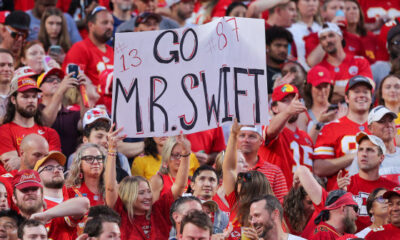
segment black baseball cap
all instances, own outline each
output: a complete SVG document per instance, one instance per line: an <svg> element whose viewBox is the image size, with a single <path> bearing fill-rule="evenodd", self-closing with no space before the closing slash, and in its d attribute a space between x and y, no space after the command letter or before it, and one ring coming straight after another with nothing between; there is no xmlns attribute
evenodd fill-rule
<svg viewBox="0 0 400 240"><path fill-rule="evenodd" d="M352 77L348 82L346 86L345 91L346 93L353 87L357 84L362 83L366 85L371 89L369 90L373 90L374 86L372 85L371 80L370 80L366 77L359 75L355 75L357 76Z"/></svg>
<svg viewBox="0 0 400 240"><path fill-rule="evenodd" d="M147 22L150 18L156 19L157 22L161 22L161 16L159 14L148 12L144 12L137 16L135 23L135 27L137 27L139 24Z"/></svg>
<svg viewBox="0 0 400 240"><path fill-rule="evenodd" d="M16 11L14 11L8 14L5 20L4 25L7 25L18 30L27 31L29 31L30 22L30 18L28 14L22 11L18 10Z"/></svg>

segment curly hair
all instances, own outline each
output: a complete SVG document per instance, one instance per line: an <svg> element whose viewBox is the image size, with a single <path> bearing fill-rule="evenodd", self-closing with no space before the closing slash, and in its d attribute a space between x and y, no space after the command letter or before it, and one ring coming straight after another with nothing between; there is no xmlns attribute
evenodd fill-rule
<svg viewBox="0 0 400 240"><path fill-rule="evenodd" d="M239 222L242 226L249 226L249 210L253 199L267 194L275 196L271 187L270 183L263 173L256 171L250 171L241 174L250 174L249 179L240 179L239 177L235 184L235 192L237 201L233 208L237 210L236 212ZM240 184L240 192L238 191Z"/></svg>
<svg viewBox="0 0 400 240"><path fill-rule="evenodd" d="M90 143L87 143L80 145L76 152L75 153L74 159L71 165L69 173L65 183L66 187L80 187L81 185L84 181L84 177L80 177L82 171L81 169L81 165L82 161L81 158L84 151L91 148L96 148L105 158L106 156L106 150L101 146L96 144ZM103 198L104 200L105 188L104 183L104 179L103 175L104 175L105 168L103 166L103 170L99 178L99 183L98 187L100 194ZM103 165L105 166L105 162Z"/></svg>
<svg viewBox="0 0 400 240"><path fill-rule="evenodd" d="M284 215L285 215L288 222L296 232L301 232L304 228L308 221L308 216L305 215L305 208L303 202L303 201L308 194L307 194L302 186L298 187L300 188L294 188L292 187L286 196L285 196L283 204Z"/></svg>

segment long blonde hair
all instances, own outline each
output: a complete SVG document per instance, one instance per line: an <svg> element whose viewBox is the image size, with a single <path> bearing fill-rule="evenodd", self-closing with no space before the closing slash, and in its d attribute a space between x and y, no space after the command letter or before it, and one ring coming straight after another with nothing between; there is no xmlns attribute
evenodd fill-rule
<svg viewBox="0 0 400 240"><path fill-rule="evenodd" d="M119 187L118 193L121 200L128 214L128 218L132 221L133 221L135 213L134 204L137 200L138 197L139 187L140 182L145 182L151 190L151 187L148 181L144 178L140 176L127 176L120 182ZM147 218L149 218L151 213L151 209L146 215Z"/></svg>
<svg viewBox="0 0 400 240"><path fill-rule="evenodd" d="M170 159L173 148L177 145L177 138L173 136L174 137L169 137L166 141L163 147L161 155L162 160L161 165L159 172L162 174L168 174L169 172L168 166L168 162Z"/></svg>
<svg viewBox="0 0 400 240"><path fill-rule="evenodd" d="M81 169L81 165L82 161L81 158L84 151L90 148L96 148L105 158L106 154L106 150L101 146L96 144L90 143L86 143L81 145L80 145L76 152L75 153L74 159L69 171L68 176L65 183L66 187L80 187L84 180L84 177ZM103 170L100 176L100 179L98 188L100 193L103 197L104 198L105 189L104 184L104 180L103 176L104 174L105 168L104 166ZM105 162L104 161L103 167L104 165L105 166Z"/></svg>

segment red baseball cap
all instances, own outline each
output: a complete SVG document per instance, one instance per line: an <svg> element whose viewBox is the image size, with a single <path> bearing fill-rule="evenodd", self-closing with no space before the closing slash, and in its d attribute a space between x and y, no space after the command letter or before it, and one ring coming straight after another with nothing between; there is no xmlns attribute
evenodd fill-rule
<svg viewBox="0 0 400 240"><path fill-rule="evenodd" d="M272 101L280 101L287 96L291 94L297 94L298 92L298 90L296 86L289 84L284 84L277 87L273 90L272 97Z"/></svg>
<svg viewBox="0 0 400 240"><path fill-rule="evenodd" d="M6 23L5 22L6 17L10 14L10 11L0 11L0 23L2 24Z"/></svg>
<svg viewBox="0 0 400 240"><path fill-rule="evenodd" d="M385 199L389 199L393 196L396 195L400 197L400 187L396 187L394 188L390 191L385 192L383 195L383 196Z"/></svg>
<svg viewBox="0 0 400 240"><path fill-rule="evenodd" d="M333 81L330 73L329 70L322 66L318 66L318 65L310 69L310 70L307 75L307 83L308 83L315 87L323 83L328 83L332 85L333 85Z"/></svg>
<svg viewBox="0 0 400 240"><path fill-rule="evenodd" d="M13 183L13 187L18 189L19 190L20 190L31 187L38 187L43 188L43 186L41 184L41 180L39 175L38 172L33 170L28 169L26 170L22 170L18 172L17 173L14 177L12 183Z"/></svg>
<svg viewBox="0 0 400 240"><path fill-rule="evenodd" d="M36 91L41 92L41 90L37 87L37 83L36 82L33 78L24 76L17 79L13 79L11 82L10 89L10 93L12 94L17 91L19 92L23 92L27 91L31 89L35 89Z"/></svg>

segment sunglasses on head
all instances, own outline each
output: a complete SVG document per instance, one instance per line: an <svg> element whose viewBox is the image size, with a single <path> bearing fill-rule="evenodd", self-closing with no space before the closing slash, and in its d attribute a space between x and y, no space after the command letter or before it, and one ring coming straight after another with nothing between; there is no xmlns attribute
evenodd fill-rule
<svg viewBox="0 0 400 240"><path fill-rule="evenodd" d="M250 181L252 180L252 176L251 173L247 172L242 172L238 174L237 179L238 180L245 182Z"/></svg>
<svg viewBox="0 0 400 240"><path fill-rule="evenodd" d="M24 39L27 37L27 33L23 32L15 31L12 30L8 27L6 27L7 30L10 34L13 39L15 39L21 37Z"/></svg>

